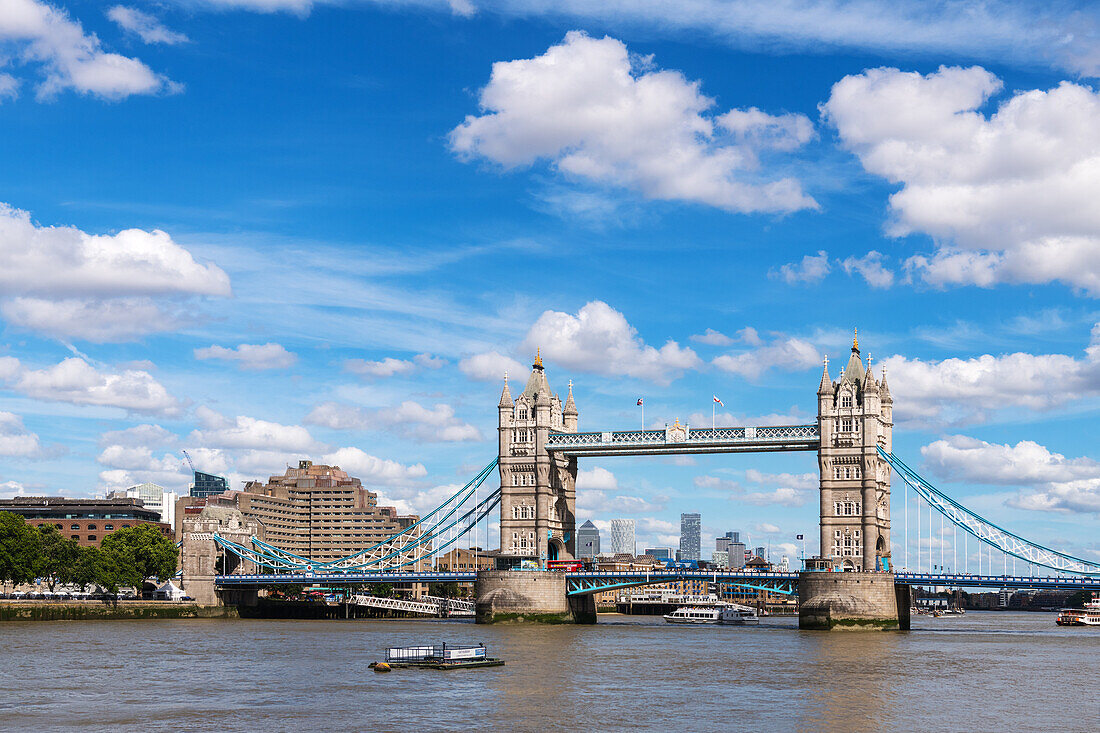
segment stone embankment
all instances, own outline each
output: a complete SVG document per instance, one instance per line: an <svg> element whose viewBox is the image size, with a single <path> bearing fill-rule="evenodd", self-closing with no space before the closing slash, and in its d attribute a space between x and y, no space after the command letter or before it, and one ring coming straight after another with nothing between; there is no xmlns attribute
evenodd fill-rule
<svg viewBox="0 0 1100 733"><path fill-rule="evenodd" d="M147 601L124 601L116 602L94 601L2 601L0 605L0 621L30 621L172 619L238 618L237 609L231 606L206 606L190 603Z"/></svg>

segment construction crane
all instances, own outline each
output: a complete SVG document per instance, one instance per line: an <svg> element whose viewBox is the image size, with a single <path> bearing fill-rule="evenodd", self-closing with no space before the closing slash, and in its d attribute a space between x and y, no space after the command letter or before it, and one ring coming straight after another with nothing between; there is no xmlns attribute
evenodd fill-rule
<svg viewBox="0 0 1100 733"><path fill-rule="evenodd" d="M181 450L186 459L193 473L197 472L194 465L191 457L186 450Z"/></svg>

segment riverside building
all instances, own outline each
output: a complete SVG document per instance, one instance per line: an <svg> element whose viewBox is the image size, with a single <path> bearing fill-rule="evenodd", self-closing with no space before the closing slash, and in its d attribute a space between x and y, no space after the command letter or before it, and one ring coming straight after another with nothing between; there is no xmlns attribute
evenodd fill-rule
<svg viewBox="0 0 1100 733"><path fill-rule="evenodd" d="M171 537L171 526L160 521L160 511L145 507L140 499L130 498L88 499L73 499L58 497L17 497L10 499L0 499L0 511L7 511L22 516L27 523L36 526L54 524L64 537L77 541L82 546L99 546L104 537L120 529L147 524L153 526L166 536Z"/></svg>
<svg viewBox="0 0 1100 733"><path fill-rule="evenodd" d="M395 508L377 505L377 494L362 487L360 479L352 477L337 466L320 465L308 460L300 460L296 469L288 467L283 475L271 475L267 482L247 481L243 490L232 490L206 500L211 505L232 505L246 517L258 520L264 526L264 541L280 549L317 562L331 562L368 548L408 528L419 519L414 515L400 515ZM406 569L428 569L430 560ZM202 507L192 507L184 511L200 513Z"/></svg>

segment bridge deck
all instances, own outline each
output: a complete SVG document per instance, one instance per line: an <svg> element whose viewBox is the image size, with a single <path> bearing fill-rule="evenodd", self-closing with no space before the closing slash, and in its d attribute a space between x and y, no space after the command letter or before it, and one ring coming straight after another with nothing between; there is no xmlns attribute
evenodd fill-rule
<svg viewBox="0 0 1100 733"><path fill-rule="evenodd" d="M784 451L817 451L820 445L820 432L817 424L788 426L693 428L677 425L660 430L618 431L574 433L550 432L546 446L546 451L577 455L611 456L616 455L656 455L679 454Z"/></svg>
<svg viewBox="0 0 1100 733"><path fill-rule="evenodd" d="M372 572L368 573L313 574L217 575L214 582L221 587L254 587L278 583L331 586L386 583L475 582L477 573L435 572ZM749 584L788 582L797 584L798 573L688 570L663 570L652 572L574 572L564 574L570 584L599 582L604 584L627 585L650 584L688 580ZM1042 576L1024 577L996 575L943 574L895 572L895 582L900 584L927 586L1059 589L1100 588L1100 577L1072 576Z"/></svg>

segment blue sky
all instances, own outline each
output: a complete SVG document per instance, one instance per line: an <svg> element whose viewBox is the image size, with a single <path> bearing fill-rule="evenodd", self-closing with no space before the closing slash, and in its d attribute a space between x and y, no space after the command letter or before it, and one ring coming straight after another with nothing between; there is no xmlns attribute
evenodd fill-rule
<svg viewBox="0 0 1100 733"><path fill-rule="evenodd" d="M896 401L895 451L969 506L1033 539L1096 558L1100 457L1091 439L1100 395L1100 216L1100 97L1095 93L1097 12L1086 4L1006 3L986 9L932 1L898 8L867 2L645 2L628 5L508 1L334 2L263 0L102 3L0 0L0 485L6 494L88 495L146 480L185 490L187 448L203 468L239 480L268 476L301 457L337 462L398 507L423 511L493 456L496 403L504 370L521 380L540 347L555 390L574 380L582 430L634 427L643 395L647 422L709 422L712 393L722 397L726 424L812 421L822 357L845 360L854 326L877 369L885 362ZM798 454L588 461L582 467L579 519L637 518L640 544L676 542L679 512L702 511L705 538L732 528L792 553L795 533L815 534L814 458Z"/></svg>

